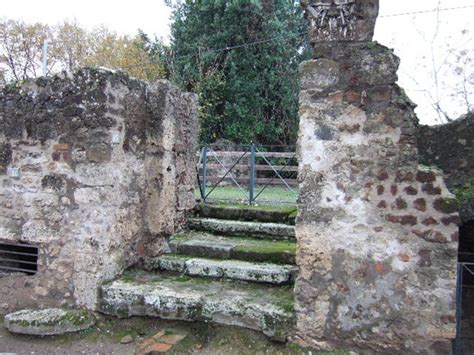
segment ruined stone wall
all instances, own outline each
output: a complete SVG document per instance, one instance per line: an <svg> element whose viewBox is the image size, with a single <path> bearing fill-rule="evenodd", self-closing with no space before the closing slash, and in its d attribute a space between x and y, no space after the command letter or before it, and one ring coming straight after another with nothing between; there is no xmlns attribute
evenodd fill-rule
<svg viewBox="0 0 474 355"><path fill-rule="evenodd" d="M183 93L166 81L149 84L130 78L123 74L104 70L81 70L72 77L43 78L4 88L0 93L0 242L26 242L40 247L39 270L35 276L13 275L3 274L0 278L0 313L23 307L42 305L77 305L95 309L98 285L114 277L127 267L137 262L145 253L159 253L163 237L181 227L187 211L193 207L194 154L196 146L196 99L194 95ZM6 175L13 168L19 168L19 178Z"/></svg>
<svg viewBox="0 0 474 355"><path fill-rule="evenodd" d="M443 170L447 185L450 190L460 192L463 198L460 212L463 223L474 222L474 188L474 113L469 113L452 122L444 125L430 126L419 126L417 135L418 141L419 159L422 164L432 166L436 166Z"/></svg>
<svg viewBox="0 0 474 355"><path fill-rule="evenodd" d="M324 349L351 349L381 353L451 353L451 340L455 335L455 301L458 228L459 219L456 201L446 187L441 172L418 164L416 133L417 120L410 101L396 84L399 61L391 50L371 41L370 35L358 42L317 42L314 47L314 60L301 63L300 122L298 152L300 160L299 177L300 182L299 213L296 224L298 276L295 286L297 321L296 334L292 341ZM350 6L374 6L375 2L351 1Z"/></svg>
<svg viewBox="0 0 474 355"><path fill-rule="evenodd" d="M470 178L474 176L474 112L463 116L456 120L446 124L433 126L420 125L417 132L419 155L419 159L422 164L431 166L433 165L442 169L445 176L447 185L451 187L462 185Z"/></svg>

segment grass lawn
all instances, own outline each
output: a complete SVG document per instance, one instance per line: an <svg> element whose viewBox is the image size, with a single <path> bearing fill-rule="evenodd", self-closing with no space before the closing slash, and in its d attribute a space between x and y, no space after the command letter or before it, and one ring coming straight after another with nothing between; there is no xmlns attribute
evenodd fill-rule
<svg viewBox="0 0 474 355"><path fill-rule="evenodd" d="M296 205L298 194L297 188L293 187L292 188L294 192L290 191L284 187L277 186L279 187L272 186L266 187L260 195L258 195L263 188L257 186L255 194L258 196L255 202L257 204L285 204ZM248 203L248 191L244 190L244 192L235 186L224 186L222 187L216 187L210 194L208 193L213 189L208 187L206 190L206 194L208 194L207 201L209 202L218 201L222 201L236 203ZM199 187L196 187L195 192L195 197L197 200L201 200L201 196Z"/></svg>

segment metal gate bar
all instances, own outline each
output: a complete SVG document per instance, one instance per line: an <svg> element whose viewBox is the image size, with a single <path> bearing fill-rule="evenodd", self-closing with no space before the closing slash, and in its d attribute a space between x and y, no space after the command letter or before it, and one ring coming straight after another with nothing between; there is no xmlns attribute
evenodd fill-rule
<svg viewBox="0 0 474 355"><path fill-rule="evenodd" d="M453 353L457 355L461 354L461 346L462 326L461 322L462 322L463 296L463 291L464 277L466 270L470 276L474 276L474 263L464 262L459 262L457 268L457 277L456 300L456 336L455 340L453 344Z"/></svg>

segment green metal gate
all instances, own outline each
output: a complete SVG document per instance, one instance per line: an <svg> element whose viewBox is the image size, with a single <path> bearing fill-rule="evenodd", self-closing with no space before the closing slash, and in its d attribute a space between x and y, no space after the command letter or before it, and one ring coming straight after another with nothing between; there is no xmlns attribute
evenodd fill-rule
<svg viewBox="0 0 474 355"><path fill-rule="evenodd" d="M297 175L298 169L295 148L290 146L259 146L255 144L226 147L222 147L218 145L208 145L204 146L199 157L198 168L198 180L200 199L205 202L214 201L236 200L252 205L258 203L287 203L294 204L298 195L297 184ZM230 185L240 197L228 196L218 192L227 190L231 192Z"/></svg>

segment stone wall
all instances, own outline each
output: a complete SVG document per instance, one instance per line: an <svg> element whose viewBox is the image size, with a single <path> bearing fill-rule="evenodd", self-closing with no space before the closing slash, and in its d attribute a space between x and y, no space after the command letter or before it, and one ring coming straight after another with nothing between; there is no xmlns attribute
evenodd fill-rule
<svg viewBox="0 0 474 355"><path fill-rule="evenodd" d="M443 170L448 187L451 191L455 191L463 197L460 213L463 223L474 222L474 117L474 113L469 113L452 122L444 125L432 126L419 126L417 136L418 140L419 158L420 162L425 165L436 166Z"/></svg>
<svg viewBox="0 0 474 355"><path fill-rule="evenodd" d="M42 78L3 88L0 95L0 242L24 242L40 246L39 271L33 276L6 274L0 276L0 313L24 307L43 305L76 305L95 309L98 285L115 277L125 268L137 262L147 253L159 253L163 237L174 232L184 223L186 212L194 207L193 189L194 161L197 132L196 109L196 96L184 93L165 81L148 84L111 71L86 69L75 73L73 77ZM19 168L19 177L7 176L11 168Z"/></svg>
<svg viewBox="0 0 474 355"><path fill-rule="evenodd" d="M441 171L418 165L415 107L396 84L399 61L391 50L370 41L370 36L358 42L342 41L329 42L322 40L314 45L314 60L301 63L300 122L298 152L300 160L299 177L300 182L299 213L296 223L298 276L295 287L297 322L297 330L293 341L323 349L350 349L383 353L449 353L455 333L455 301L458 228L459 219L456 201L446 188ZM363 2L351 1L350 6L374 6L375 1ZM365 13L356 7L353 13Z"/></svg>
<svg viewBox="0 0 474 355"><path fill-rule="evenodd" d="M470 178L474 176L474 112L472 112L459 118L459 119L443 125L431 126L419 125L417 135L418 141L419 159L422 164L437 166L442 169L445 176L447 185L451 187L462 185Z"/></svg>

